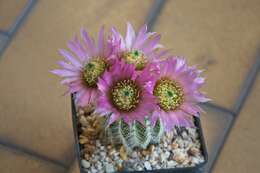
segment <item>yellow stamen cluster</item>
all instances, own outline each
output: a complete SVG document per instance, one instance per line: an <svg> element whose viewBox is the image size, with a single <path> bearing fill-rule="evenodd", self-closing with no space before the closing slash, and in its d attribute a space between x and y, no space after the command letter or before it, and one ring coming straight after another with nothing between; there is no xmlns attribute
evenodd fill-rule
<svg viewBox="0 0 260 173"><path fill-rule="evenodd" d="M153 93L159 100L159 105L164 111L168 111L175 110L180 107L180 106L183 102L184 98L184 93L182 88L174 81L166 78L163 78L156 82L156 84Z"/></svg>
<svg viewBox="0 0 260 173"><path fill-rule="evenodd" d="M84 66L83 75L84 80L87 86L90 87L96 87L97 85L97 81L98 79L104 72L106 70L107 64L104 59L100 58L94 58Z"/></svg>
<svg viewBox="0 0 260 173"><path fill-rule="evenodd" d="M131 64L135 64L137 70L142 70L145 66L147 62L146 63L146 59L143 53L139 51L135 50L136 51L129 52L124 54L123 57L127 63Z"/></svg>
<svg viewBox="0 0 260 173"><path fill-rule="evenodd" d="M131 111L136 108L139 102L140 98L140 90L136 84L132 80L128 79L124 80L122 80L116 83L115 84L111 89L110 93L111 95L111 100L114 106L118 109L122 111L128 112Z"/></svg>

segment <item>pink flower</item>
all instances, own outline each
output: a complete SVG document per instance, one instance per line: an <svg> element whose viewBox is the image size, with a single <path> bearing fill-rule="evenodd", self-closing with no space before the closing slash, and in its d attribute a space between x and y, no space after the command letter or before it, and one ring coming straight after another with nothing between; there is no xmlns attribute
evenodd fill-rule
<svg viewBox="0 0 260 173"><path fill-rule="evenodd" d="M98 88L101 94L97 101L96 108L96 112L102 115L110 115L110 119L109 124L110 124L119 119L123 119L126 123L130 124L136 120L143 123L145 117L150 115L156 105L155 98L152 94L152 88L150 84L153 78L150 74L149 69L145 68L142 72L136 71L134 65L125 63L124 61L116 60L115 63L110 70L105 72L103 76L99 79L98 84Z"/></svg>
<svg viewBox="0 0 260 173"><path fill-rule="evenodd" d="M67 85L68 89L67 93L75 93L75 98L76 104L83 107L91 103L94 103L98 95L97 84L98 78L104 73L108 66L109 62L109 58L112 53L112 46L104 37L104 27L101 27L99 32L97 45L95 45L95 41L90 37L86 31L82 29L81 34L82 38L81 40L76 37L72 40L68 42L68 46L72 53L66 50L62 49L60 50L60 54L64 56L66 60L64 61L59 61L58 64L60 65L61 69L52 70L51 72L63 78L60 84Z"/></svg>
<svg viewBox="0 0 260 173"><path fill-rule="evenodd" d="M124 59L127 63L134 64L138 70L142 70L146 65L149 62L156 59L158 60L161 56L165 55L168 51L164 50L162 51L157 50L163 46L159 44L159 43L161 36L157 34L154 32L147 32L147 26L145 25L141 28L137 34L135 32L131 24L127 22L127 29L125 38L114 28L112 28L112 40L113 44L115 47L114 51L118 54L120 58Z"/></svg>
<svg viewBox="0 0 260 173"><path fill-rule="evenodd" d="M154 85L153 94L157 97L158 101L158 109L155 110L152 115L152 123L155 124L158 118L162 121L165 127L166 131L170 131L174 126L193 126L193 116L199 116L199 114L202 110L198 105L199 102L206 102L210 100L203 94L198 90L204 82L204 78L200 77L201 71L195 69L195 67L188 67L184 58L176 58L172 57L163 61L159 63L160 73Z"/></svg>

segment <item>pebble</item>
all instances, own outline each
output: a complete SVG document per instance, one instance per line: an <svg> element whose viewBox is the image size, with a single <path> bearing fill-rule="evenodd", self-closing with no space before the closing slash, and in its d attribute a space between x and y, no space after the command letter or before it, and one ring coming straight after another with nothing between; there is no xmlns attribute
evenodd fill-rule
<svg viewBox="0 0 260 173"><path fill-rule="evenodd" d="M149 147L149 151L150 153L154 152L155 148L155 146L154 145L150 145Z"/></svg>
<svg viewBox="0 0 260 173"><path fill-rule="evenodd" d="M164 153L166 158L168 159L170 155L170 153L171 152L167 151Z"/></svg>
<svg viewBox="0 0 260 173"><path fill-rule="evenodd" d="M142 154L144 157L148 155L150 155L150 151L146 150L144 150L143 149Z"/></svg>
<svg viewBox="0 0 260 173"><path fill-rule="evenodd" d="M105 157L106 155L106 153L104 152L100 152L100 156Z"/></svg>
<svg viewBox="0 0 260 173"><path fill-rule="evenodd" d="M97 173L98 171L93 165L91 168L91 173Z"/></svg>
<svg viewBox="0 0 260 173"><path fill-rule="evenodd" d="M171 146L173 150L178 148L179 147L178 143L174 142L171 144Z"/></svg>
<svg viewBox="0 0 260 173"><path fill-rule="evenodd" d="M111 149L111 151L110 149L108 153L109 155L110 156L111 156L115 154L116 152L116 150L115 149Z"/></svg>
<svg viewBox="0 0 260 173"><path fill-rule="evenodd" d="M199 133L197 133L195 128L188 128L189 135L190 135L193 140L195 140L197 138L198 134Z"/></svg>
<svg viewBox="0 0 260 173"><path fill-rule="evenodd" d="M136 161L135 159L130 159L129 158L128 163L134 164Z"/></svg>
<svg viewBox="0 0 260 173"><path fill-rule="evenodd" d="M182 134L181 134L183 139L188 139L189 137L186 131L183 131Z"/></svg>
<svg viewBox="0 0 260 173"><path fill-rule="evenodd" d="M111 158L107 157L105 159L106 162L110 162L111 160Z"/></svg>
<svg viewBox="0 0 260 173"><path fill-rule="evenodd" d="M137 158L138 156L137 152L135 151L133 152L132 153L131 157L133 158Z"/></svg>
<svg viewBox="0 0 260 173"><path fill-rule="evenodd" d="M161 166L157 164L155 167L157 169L161 169Z"/></svg>
<svg viewBox="0 0 260 173"><path fill-rule="evenodd" d="M106 163L105 168L106 173L111 173L115 172L115 169L113 165L111 164L107 164Z"/></svg>
<svg viewBox="0 0 260 173"><path fill-rule="evenodd" d="M185 160L186 159L185 154L181 152L177 152L173 157L173 161L174 160L180 164L182 164Z"/></svg>
<svg viewBox="0 0 260 173"><path fill-rule="evenodd" d="M84 158L89 161L90 159L91 158L89 154L84 154Z"/></svg>
<svg viewBox="0 0 260 173"><path fill-rule="evenodd" d="M90 168L91 164L87 161L83 159L82 161L81 159L81 163L84 168Z"/></svg>
<svg viewBox="0 0 260 173"><path fill-rule="evenodd" d="M174 168L178 163L172 160L171 159L168 163L168 167L170 168Z"/></svg>
<svg viewBox="0 0 260 173"><path fill-rule="evenodd" d="M152 168L150 162L146 161L145 163L144 161L144 167L148 170L152 170Z"/></svg>
<svg viewBox="0 0 260 173"><path fill-rule="evenodd" d="M171 145L168 145L167 148L168 151L171 151L172 148Z"/></svg>
<svg viewBox="0 0 260 173"><path fill-rule="evenodd" d="M80 116L79 122L80 122L82 126L87 127L88 126L88 122L86 118L84 117L86 116Z"/></svg>
<svg viewBox="0 0 260 173"><path fill-rule="evenodd" d="M127 160L127 154L125 148L122 146L121 145L119 153L122 160Z"/></svg>
<svg viewBox="0 0 260 173"><path fill-rule="evenodd" d="M200 159L196 158L197 157L193 157L191 161L193 162L191 163L198 164L201 162Z"/></svg>
<svg viewBox="0 0 260 173"><path fill-rule="evenodd" d="M94 106L93 105L89 105L87 106L82 109L84 112L84 114L89 114L94 110Z"/></svg>
<svg viewBox="0 0 260 173"><path fill-rule="evenodd" d="M137 166L136 169L138 171L142 171L143 169L141 166Z"/></svg>
<svg viewBox="0 0 260 173"><path fill-rule="evenodd" d="M83 109L79 109L77 113L77 115L84 115L84 110Z"/></svg>
<svg viewBox="0 0 260 173"><path fill-rule="evenodd" d="M79 141L80 144L85 144L89 142L89 139L88 139L84 137L82 138L80 138Z"/></svg>
<svg viewBox="0 0 260 173"><path fill-rule="evenodd" d="M195 147L191 147L188 151L189 154L193 156L197 156L200 152L200 150L199 149Z"/></svg>
<svg viewBox="0 0 260 173"><path fill-rule="evenodd" d="M123 169L123 165L121 164L117 164L117 169L118 171L122 171Z"/></svg>
<svg viewBox="0 0 260 173"><path fill-rule="evenodd" d="M96 140L96 146L99 147L101 147L101 144L99 140ZM103 146L102 146L103 148L105 147ZM100 149L101 149L102 148L100 148Z"/></svg>
<svg viewBox="0 0 260 173"><path fill-rule="evenodd" d="M166 162L168 159L170 155L170 152L166 151L166 152L161 154L161 162Z"/></svg>
<svg viewBox="0 0 260 173"><path fill-rule="evenodd" d="M96 164L96 168L99 170L102 170L103 166L102 168L102 163L98 161Z"/></svg>
<svg viewBox="0 0 260 173"><path fill-rule="evenodd" d="M184 142L181 138L177 138L176 141L179 147L180 148L184 148Z"/></svg>
<svg viewBox="0 0 260 173"><path fill-rule="evenodd" d="M174 135L174 133L172 132L168 132L166 135L167 139L172 139Z"/></svg>
<svg viewBox="0 0 260 173"><path fill-rule="evenodd" d="M159 156L158 152L159 153L160 152L155 151L157 152L153 152L151 155L151 157L156 158L160 157Z"/></svg>
<svg viewBox="0 0 260 173"><path fill-rule="evenodd" d="M151 165L154 166L158 163L156 160L150 160Z"/></svg>
<svg viewBox="0 0 260 173"><path fill-rule="evenodd" d="M166 148L168 147L168 144L165 140L163 145L165 149Z"/></svg>

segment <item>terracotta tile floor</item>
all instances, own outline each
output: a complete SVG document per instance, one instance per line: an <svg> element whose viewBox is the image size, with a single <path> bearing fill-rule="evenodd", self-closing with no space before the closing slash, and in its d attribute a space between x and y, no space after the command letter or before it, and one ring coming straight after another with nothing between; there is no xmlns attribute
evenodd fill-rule
<svg viewBox="0 0 260 173"><path fill-rule="evenodd" d="M61 173L65 172L65 169L52 163L43 161L35 157L19 152L6 147L0 146L0 168L1 172L6 173L55 173Z"/></svg>
<svg viewBox="0 0 260 173"><path fill-rule="evenodd" d="M0 0L0 124L0 172L15 173L23 169L26 173L41 172L63 172L78 173L77 163L74 160L73 140L70 113L70 98L60 96L64 90L59 84L58 79L49 73L49 69L55 68L55 62L60 58L57 53L57 49L66 45L66 41L79 31L82 26L87 28L91 33L95 33L100 25L104 24L108 27L115 24L122 32L127 21L131 22L138 28L148 19L152 19L153 29L163 34L162 42L166 44L174 54L187 56L189 63L196 63L201 67L206 68L205 76L209 79L204 89L214 101L210 104L204 105L207 113L201 117L209 154L209 162L203 172L218 172L224 173L237 172L259 172L258 157L260 144L257 125L258 119L260 83L259 74L255 83L254 81L259 63L255 58L259 47L260 29L260 1L254 0L208 1L204 0L192 1L158 1L144 0L141 4L139 0L127 1L114 0L88 1L84 0L74 1L44 0L46 1L26 0L17 1L11 0ZM229 135L221 153L220 150L235 119L236 122ZM212 171L212 166L217 158L216 165Z"/></svg>
<svg viewBox="0 0 260 173"><path fill-rule="evenodd" d="M80 173L80 172L78 164L78 160L75 160L70 169L68 172L69 173Z"/></svg>
<svg viewBox="0 0 260 173"><path fill-rule="evenodd" d="M258 156L260 155L260 148L259 150L260 143L260 139L259 126L260 118L259 114L260 110L259 104L260 92L260 74L258 74L257 78L250 94L243 108L242 109L240 114L236 121L228 139L227 140L225 145L215 166L213 173L221 173L225 171L229 173L247 172L254 173L259 173L260 167Z"/></svg>

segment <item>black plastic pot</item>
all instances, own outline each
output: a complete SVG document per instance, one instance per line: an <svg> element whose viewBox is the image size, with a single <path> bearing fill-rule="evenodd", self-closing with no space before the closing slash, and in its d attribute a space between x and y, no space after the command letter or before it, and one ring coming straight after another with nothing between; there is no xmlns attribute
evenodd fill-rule
<svg viewBox="0 0 260 173"><path fill-rule="evenodd" d="M201 125L200 119L195 117L195 125L198 129L199 136L201 143L201 147L202 153L205 159L205 161L204 162L192 167L179 168L161 169L160 170L134 171L129 172L127 171L121 171L117 173L198 173L202 172L202 171L203 166L207 163L208 159L208 155L207 152L204 138L202 130ZM72 118L74 133L75 142L75 146L78 162L79 160L80 173L86 173L82 167L81 164L80 159L81 161L80 154L80 148L78 132L78 124L76 108L74 101L73 96L71 96L72 114Z"/></svg>

